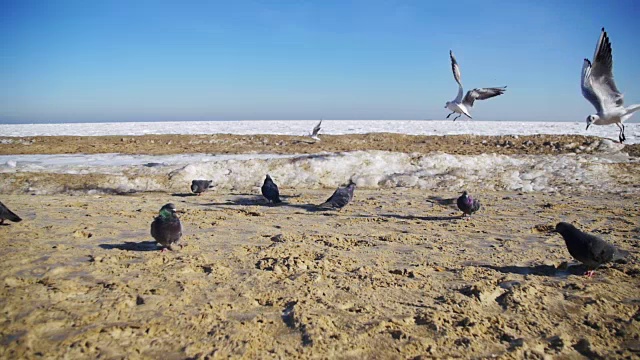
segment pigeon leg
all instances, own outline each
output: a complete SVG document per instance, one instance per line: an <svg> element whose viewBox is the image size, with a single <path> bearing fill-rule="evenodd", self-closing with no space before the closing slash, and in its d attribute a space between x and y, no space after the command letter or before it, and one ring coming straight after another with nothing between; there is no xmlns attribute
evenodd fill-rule
<svg viewBox="0 0 640 360"><path fill-rule="evenodd" d="M0 218L0 225L4 225L4 218Z"/></svg>
<svg viewBox="0 0 640 360"><path fill-rule="evenodd" d="M451 113L447 115L446 119L448 119L451 115L455 113L456 112L451 112Z"/></svg>
<svg viewBox="0 0 640 360"><path fill-rule="evenodd" d="M166 246L165 248L164 246L161 251L161 253L165 253L167 250Z"/></svg>
<svg viewBox="0 0 640 360"><path fill-rule="evenodd" d="M461 115L460 113L458 116L453 119L453 121L457 120Z"/></svg>
<svg viewBox="0 0 640 360"><path fill-rule="evenodd" d="M595 274L595 270L588 270L584 275L589 278L592 278Z"/></svg>

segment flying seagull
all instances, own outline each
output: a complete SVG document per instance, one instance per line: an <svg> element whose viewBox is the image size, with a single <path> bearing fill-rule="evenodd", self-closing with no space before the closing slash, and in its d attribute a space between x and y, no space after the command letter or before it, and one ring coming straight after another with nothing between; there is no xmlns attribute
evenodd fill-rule
<svg viewBox="0 0 640 360"><path fill-rule="evenodd" d="M168 248L172 251L172 245L178 245L183 246L179 242L182 235L182 225L176 213L176 208L173 203L166 204L160 209L159 214L154 220L151 225L151 235L162 247L163 252Z"/></svg>
<svg viewBox="0 0 640 360"><path fill-rule="evenodd" d="M456 121L459 117L463 114L472 120L472 116L468 113L476 100L485 100L503 94L506 90L506 86L502 87L482 88L476 88L472 90L469 90L463 98L463 86L461 82L461 75L459 66L453 53L450 50L450 56L452 69L455 81L458 83L459 88L457 96L455 99L446 103L445 108L446 108L452 111L446 118L448 118L455 113L460 114L452 120Z"/></svg>
<svg viewBox="0 0 640 360"><path fill-rule="evenodd" d="M1 202L0 203L0 225L4 224L5 219L9 220L13 222L20 222L22 219L17 215L10 210Z"/></svg>
<svg viewBox="0 0 640 360"><path fill-rule="evenodd" d="M211 185L213 181L211 180L192 180L191 187L191 191L199 196L213 186L211 186Z"/></svg>
<svg viewBox="0 0 640 360"><path fill-rule="evenodd" d="M589 277L595 275L595 270L602 264L622 259L630 254L627 251L621 250L610 244L600 238L590 234L584 233L571 224L565 222L561 222L556 225L556 232L560 233L564 239L568 250L572 257L587 266L588 270L585 275Z"/></svg>
<svg viewBox="0 0 640 360"><path fill-rule="evenodd" d="M593 57L593 63L585 58L583 64L581 76L581 87L583 96L595 107L597 113L588 116L586 120L588 129L590 125L606 125L615 123L620 129L619 138L620 144L626 139L624 132L625 128L623 122L629 119L635 111L640 110L640 104L632 105L626 108L623 105L623 95L618 89L614 81L613 72L612 48L608 35L603 27Z"/></svg>
<svg viewBox="0 0 640 360"><path fill-rule="evenodd" d="M309 136L313 139L317 141L320 141L320 139L318 136L318 134L321 129L321 125L323 120L321 119L319 123L315 126Z"/></svg>

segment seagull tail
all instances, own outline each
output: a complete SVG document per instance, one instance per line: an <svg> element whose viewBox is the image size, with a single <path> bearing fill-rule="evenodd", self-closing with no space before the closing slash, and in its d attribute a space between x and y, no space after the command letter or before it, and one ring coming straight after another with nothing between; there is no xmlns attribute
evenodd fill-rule
<svg viewBox="0 0 640 360"><path fill-rule="evenodd" d="M630 115L635 112L638 111L640 111L640 104L629 105L625 110L626 110L626 114L624 115Z"/></svg>

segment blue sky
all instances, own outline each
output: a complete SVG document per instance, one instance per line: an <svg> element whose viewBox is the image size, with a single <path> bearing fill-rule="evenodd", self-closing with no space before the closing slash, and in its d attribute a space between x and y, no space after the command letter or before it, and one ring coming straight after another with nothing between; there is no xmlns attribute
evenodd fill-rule
<svg viewBox="0 0 640 360"><path fill-rule="evenodd" d="M457 86L451 74L448 53L451 48L456 54L466 88L509 85L505 95L475 104L472 114L478 120L582 121L595 110L580 94L579 80L583 57L591 58L602 26L606 27L612 41L616 80L628 104L640 103L640 22L633 18L640 13L634 0L590 1L374 1L92 1L0 0L0 123L25 122L69 122L282 119L441 119L448 114L443 104L456 96Z"/></svg>

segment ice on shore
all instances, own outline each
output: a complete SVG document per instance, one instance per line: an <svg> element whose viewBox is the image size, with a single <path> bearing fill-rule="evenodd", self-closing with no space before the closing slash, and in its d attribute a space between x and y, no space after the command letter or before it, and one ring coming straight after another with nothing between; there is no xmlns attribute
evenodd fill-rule
<svg viewBox="0 0 640 360"><path fill-rule="evenodd" d="M35 124L0 124L0 136L13 137L46 136L83 136L116 135L131 136L153 134L233 134L244 135L267 134L307 136L318 120L255 120L253 121L207 121L155 122L95 123ZM482 135L529 135L542 134L565 135L589 135L617 140L619 130L615 125L601 126L593 126L586 130L584 122L540 122L490 121L410 120L325 120L320 134L340 135L384 132L414 135L457 135L461 134ZM640 122L626 123L627 144L640 143ZM11 143L12 139L8 138L0 139L0 143Z"/></svg>
<svg viewBox="0 0 640 360"><path fill-rule="evenodd" d="M192 179L212 179L216 191L243 190L254 191L261 185L265 175L269 173L281 188L333 188L352 179L361 187L374 188L387 188L402 187L423 189L428 191L493 190L535 191L546 192L590 189L602 192L638 192L636 188L623 179L629 177L618 164L635 161L624 153L612 151L593 155L504 155L488 154L476 155L426 154L377 151L356 151L341 153L323 153L307 155L280 155L258 154L222 155L188 154L158 156L109 154L81 155L0 155L0 185L7 192L31 192L41 194L72 192L102 192L167 191L186 192ZM68 177L40 176L46 174L68 174L75 178L86 177L76 183ZM17 175L29 173L27 183L15 181ZM71 181L67 185L61 181Z"/></svg>

